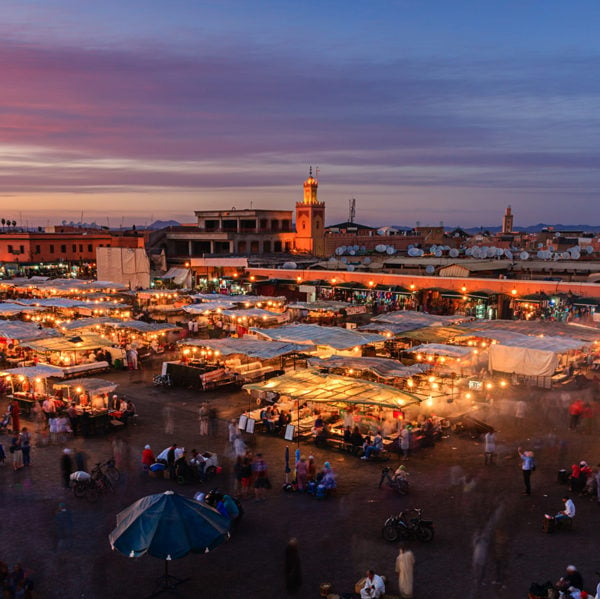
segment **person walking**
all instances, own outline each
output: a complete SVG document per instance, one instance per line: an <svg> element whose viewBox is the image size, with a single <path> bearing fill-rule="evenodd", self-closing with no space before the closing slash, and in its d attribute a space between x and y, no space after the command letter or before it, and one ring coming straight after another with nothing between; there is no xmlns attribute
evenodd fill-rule
<svg viewBox="0 0 600 599"><path fill-rule="evenodd" d="M531 473L535 470L536 466L533 451L528 451L522 452L522 448L518 447L518 452L522 462L521 468L522 468L523 477L525 488L524 495L531 496L531 485L530 481L531 477Z"/></svg>
<svg viewBox="0 0 600 599"><path fill-rule="evenodd" d="M266 490L272 488L268 476L268 468L266 463L263 458L261 453L256 453L256 460L254 464L253 470L255 478L254 486L255 494L255 501L266 501Z"/></svg>
<svg viewBox="0 0 600 599"><path fill-rule="evenodd" d="M63 485L67 490L70 486L70 476L73 471L73 461L71 455L71 449L67 448L63 448L63 454L61 457L61 469L62 475Z"/></svg>
<svg viewBox="0 0 600 599"><path fill-rule="evenodd" d="M15 399L9 404L9 411L11 416L11 420L12 428L13 433L18 434L20 431L20 409L18 401Z"/></svg>
<svg viewBox="0 0 600 599"><path fill-rule="evenodd" d="M208 426L209 412L207 403L203 402L200 407L198 412L199 422L199 433L202 437L208 435Z"/></svg>
<svg viewBox="0 0 600 599"><path fill-rule="evenodd" d="M400 596L403 599L413 599L413 588L414 584L413 579L413 573L415 560L413 552L405 548L404 545L400 545L399 552L395 564L395 570L398 575L398 581Z"/></svg>
<svg viewBox="0 0 600 599"><path fill-rule="evenodd" d="M23 468L23 460L22 445L22 441L20 433L16 433L13 437L11 441L10 449L12 456L13 469L15 472Z"/></svg>
<svg viewBox="0 0 600 599"><path fill-rule="evenodd" d="M410 441L410 432L405 425L400 432L400 448L402 452L404 459L409 457Z"/></svg>
<svg viewBox="0 0 600 599"><path fill-rule="evenodd" d="M298 542L296 538L291 538L287 544L285 552L285 583L288 594L292 595L297 593L302 583L301 564L298 549Z"/></svg>
<svg viewBox="0 0 600 599"><path fill-rule="evenodd" d="M496 450L496 442L495 431L491 430L486 433L484 437L484 464L486 465L494 463L494 459Z"/></svg>
<svg viewBox="0 0 600 599"><path fill-rule="evenodd" d="M27 427L23 427L21 431L20 437L20 441L22 453L23 466L30 466L31 437L28 431Z"/></svg>

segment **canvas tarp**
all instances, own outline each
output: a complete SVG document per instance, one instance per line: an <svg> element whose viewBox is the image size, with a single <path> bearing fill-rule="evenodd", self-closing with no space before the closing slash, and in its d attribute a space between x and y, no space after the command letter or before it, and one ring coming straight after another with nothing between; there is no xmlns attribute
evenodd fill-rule
<svg viewBox="0 0 600 599"><path fill-rule="evenodd" d="M554 374L558 366L558 354L552 351L495 344L490 346L489 351L489 369L493 371L509 373L515 373L519 375L536 376L545 376L549 377Z"/></svg>
<svg viewBox="0 0 600 599"><path fill-rule="evenodd" d="M439 344L432 343L430 344L424 344L405 350L411 353L415 353L432 354L457 358L463 358L472 354L474 350L470 347Z"/></svg>
<svg viewBox="0 0 600 599"><path fill-rule="evenodd" d="M27 366L0 371L0 376L23 376L29 379L54 377L59 378L63 378L64 374L62 368L46 364L39 364L35 366Z"/></svg>
<svg viewBox="0 0 600 599"><path fill-rule="evenodd" d="M416 375L425 373L432 368L429 364L415 364L410 366L406 366L395 360L383 358L371 357L358 357L332 356L325 359L313 358L309 359L309 365L314 368L341 369L360 371L368 371L382 378L390 379L397 378L409 378Z"/></svg>
<svg viewBox="0 0 600 599"><path fill-rule="evenodd" d="M419 404L420 400L417 396L387 385L333 374L322 374L309 369L291 373L262 382L245 385L243 388L249 391L255 390L275 392L281 395L287 396L295 400L330 403L339 403L373 405L384 408L401 409L410 404Z"/></svg>
<svg viewBox="0 0 600 599"><path fill-rule="evenodd" d="M379 343L385 341L385 337L376 334L362 333L336 327L325 327L309 324L292 324L270 329L251 328L251 331L262 337L269 339L304 344L327 346L340 350L348 349L372 343Z"/></svg>
<svg viewBox="0 0 600 599"><path fill-rule="evenodd" d="M148 288L150 285L150 264L149 259L144 248L134 248L100 247L96 249L97 259L97 268L98 278L126 285L132 289L139 288Z"/></svg>
<svg viewBox="0 0 600 599"><path fill-rule="evenodd" d="M218 351L223 355L228 355L239 354L254 358L263 359L269 359L296 352L307 352L307 346L293 343L289 343L246 338L225 338L223 339L185 339L177 342L178 345L188 347L202 347Z"/></svg>

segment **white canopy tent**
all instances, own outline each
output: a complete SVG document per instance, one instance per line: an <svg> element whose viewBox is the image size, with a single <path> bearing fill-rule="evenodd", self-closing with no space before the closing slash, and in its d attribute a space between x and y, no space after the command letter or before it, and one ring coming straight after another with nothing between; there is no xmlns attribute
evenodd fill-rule
<svg viewBox="0 0 600 599"><path fill-rule="evenodd" d="M395 360L385 358L371 357L361 357L331 356L325 359L313 358L309 359L309 365L314 368L337 369L342 369L351 370L359 372L368 371L381 378L387 379L402 378L410 378L415 375L422 374L430 370L433 366L426 364L414 364L410 366L406 366Z"/></svg>
<svg viewBox="0 0 600 599"><path fill-rule="evenodd" d="M222 339L186 339L178 341L178 345L184 347L200 347L210 349L224 356L238 354L245 355L249 357L263 360L275 358L284 355L296 352L307 352L307 346L293 343L270 341L260 339L242 338L238 339L232 338L224 338Z"/></svg>
<svg viewBox="0 0 600 599"><path fill-rule="evenodd" d="M474 352L473 348L461 346L431 343L432 344L424 344L416 346L406 350L409 353L417 353L431 355L433 354L455 358L464 358L473 354Z"/></svg>

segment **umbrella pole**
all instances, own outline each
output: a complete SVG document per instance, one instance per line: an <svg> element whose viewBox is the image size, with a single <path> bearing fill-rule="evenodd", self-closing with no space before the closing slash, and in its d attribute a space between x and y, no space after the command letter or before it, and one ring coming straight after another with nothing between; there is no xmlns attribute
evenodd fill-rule
<svg viewBox="0 0 600 599"><path fill-rule="evenodd" d="M148 599L155 597L166 591L174 590L181 584L190 580L190 578L180 579L174 576L169 575L169 571L168 566L169 560L165 559L164 576L160 577L157 582L155 592L150 595Z"/></svg>

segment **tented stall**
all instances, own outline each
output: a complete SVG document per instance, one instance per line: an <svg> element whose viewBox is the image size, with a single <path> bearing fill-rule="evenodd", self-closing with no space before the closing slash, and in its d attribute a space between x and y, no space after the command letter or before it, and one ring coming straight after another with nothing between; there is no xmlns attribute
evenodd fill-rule
<svg viewBox="0 0 600 599"><path fill-rule="evenodd" d="M42 399L48 394L47 381L48 378L63 378L63 372L61 368L45 364L37 364L39 365L8 369L0 372L0 376L3 380L5 390L9 392L7 397L18 401L20 409L26 414L30 413L36 400Z"/></svg>
<svg viewBox="0 0 600 599"><path fill-rule="evenodd" d="M473 354L474 350L470 347L433 343L419 345L411 348L407 352L415 354L435 355L451 357L452 358L465 358Z"/></svg>
<svg viewBox="0 0 600 599"><path fill-rule="evenodd" d="M312 324L293 324L270 329L251 328L252 332L260 337L273 340L317 346L320 357L342 352L354 352L353 356L359 354L361 346L385 342L385 337L375 334L358 332L337 327L324 327Z"/></svg>
<svg viewBox="0 0 600 599"><path fill-rule="evenodd" d="M104 379L94 378L82 378L80 379L74 379L54 384L54 390L62 390L62 396L65 401L72 402L83 407L88 406L96 410L108 410L109 406L109 395L115 391L119 384Z"/></svg>
<svg viewBox="0 0 600 599"><path fill-rule="evenodd" d="M500 342L491 345L489 349L489 370L494 371L522 375L526 377L539 377L551 379L561 364L565 367L569 361L568 356L570 352L582 351L588 347L588 343L575 339L560 337L531 337L512 333L512 338L505 338ZM543 386L551 385L550 381L543 381Z"/></svg>
<svg viewBox="0 0 600 599"><path fill-rule="evenodd" d="M315 358L310 359L309 363L311 367L321 370L332 371L343 371L344 374L357 377L366 373L370 373L377 378L385 380L405 379L428 372L432 367L427 364L415 364L406 366L396 360L374 357L359 357L331 356L325 359Z"/></svg>

